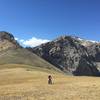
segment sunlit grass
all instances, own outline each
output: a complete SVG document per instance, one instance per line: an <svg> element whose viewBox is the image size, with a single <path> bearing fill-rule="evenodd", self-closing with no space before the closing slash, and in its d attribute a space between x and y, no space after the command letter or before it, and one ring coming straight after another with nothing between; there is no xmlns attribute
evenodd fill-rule
<svg viewBox="0 0 100 100"><path fill-rule="evenodd" d="M16 68L1 69L0 72L0 100L100 100L100 78L98 77L81 77L67 76L57 72L40 70L35 69L33 70L27 70L27 68L21 67L23 68L18 68L16 64ZM51 74L53 77L53 83L52 85L48 85L47 80L49 74Z"/></svg>

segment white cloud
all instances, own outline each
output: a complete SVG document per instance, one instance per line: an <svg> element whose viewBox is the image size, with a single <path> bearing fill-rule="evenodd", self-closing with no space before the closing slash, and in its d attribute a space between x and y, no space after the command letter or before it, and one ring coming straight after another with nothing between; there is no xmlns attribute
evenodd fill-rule
<svg viewBox="0 0 100 100"><path fill-rule="evenodd" d="M46 39L42 39L34 37L32 37L32 38L27 40L21 39L16 38L16 40L18 40L19 41L21 45L25 46L34 47L42 44L50 41L51 40Z"/></svg>
<svg viewBox="0 0 100 100"><path fill-rule="evenodd" d="M18 41L23 42L26 41L22 39Z"/></svg>
<svg viewBox="0 0 100 100"><path fill-rule="evenodd" d="M19 39L15 37L15 40L17 40Z"/></svg>

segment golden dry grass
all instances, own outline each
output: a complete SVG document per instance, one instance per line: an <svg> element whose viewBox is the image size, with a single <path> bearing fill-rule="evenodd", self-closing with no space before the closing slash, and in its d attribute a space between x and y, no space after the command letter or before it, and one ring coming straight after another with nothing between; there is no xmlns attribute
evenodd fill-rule
<svg viewBox="0 0 100 100"><path fill-rule="evenodd" d="M0 100L100 100L100 78L98 77L81 77L67 76L60 73L54 72L53 73L48 71L48 72L38 70L34 69L33 71L28 70L25 68L19 68L15 67L17 68L3 69L1 69L0 72ZM54 84L52 85L48 85L47 82L47 76L52 73L53 79Z"/></svg>

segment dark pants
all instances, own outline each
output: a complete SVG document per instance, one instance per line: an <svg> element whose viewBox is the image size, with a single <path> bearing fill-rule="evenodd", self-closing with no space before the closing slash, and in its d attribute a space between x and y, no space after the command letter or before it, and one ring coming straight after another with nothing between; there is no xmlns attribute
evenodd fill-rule
<svg viewBox="0 0 100 100"><path fill-rule="evenodd" d="M52 84L52 80L50 78L48 81L48 84Z"/></svg>

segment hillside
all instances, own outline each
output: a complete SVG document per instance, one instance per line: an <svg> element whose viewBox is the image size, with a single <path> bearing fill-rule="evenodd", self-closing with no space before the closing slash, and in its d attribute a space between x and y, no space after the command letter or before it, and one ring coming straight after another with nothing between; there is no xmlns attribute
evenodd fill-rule
<svg viewBox="0 0 100 100"><path fill-rule="evenodd" d="M69 73L75 75L83 75L94 76L98 76L99 74L99 70L98 72L97 66L93 59L91 59L89 53L88 54L89 49L88 51L86 44L84 47L83 43L84 44L87 42L85 41L80 41L78 38L70 36L64 36L60 37L52 41L41 45L34 48L26 48L29 50L46 60L54 65L58 68L65 72L65 73ZM93 43L88 43L91 44Z"/></svg>
<svg viewBox="0 0 100 100"><path fill-rule="evenodd" d="M0 65L9 64L18 64L31 66L31 68L34 67L38 67L51 70L57 70L55 71L59 70L52 65L47 62L31 52L21 47L18 43L14 38L12 34L7 32L0 32ZM1 66L0 66L1 69L3 67Z"/></svg>

